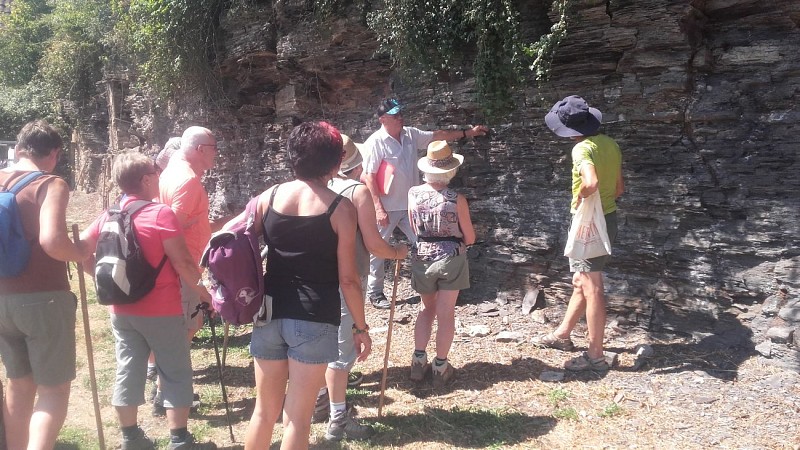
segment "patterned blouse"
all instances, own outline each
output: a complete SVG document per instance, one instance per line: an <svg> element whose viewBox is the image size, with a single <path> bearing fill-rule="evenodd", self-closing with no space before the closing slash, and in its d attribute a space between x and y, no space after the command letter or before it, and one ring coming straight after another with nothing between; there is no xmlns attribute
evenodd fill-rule
<svg viewBox="0 0 800 450"><path fill-rule="evenodd" d="M447 257L462 254L467 250L463 242L463 234L460 229L458 221L457 204L457 192L449 188L438 191L434 190L429 184L411 187L408 194L410 219L417 232L418 241L413 252L413 257L425 261L434 261Z"/></svg>

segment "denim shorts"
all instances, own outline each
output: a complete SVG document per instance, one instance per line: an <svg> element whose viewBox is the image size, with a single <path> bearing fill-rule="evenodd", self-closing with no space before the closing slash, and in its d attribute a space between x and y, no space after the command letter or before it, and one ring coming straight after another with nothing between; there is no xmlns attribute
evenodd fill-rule
<svg viewBox="0 0 800 450"><path fill-rule="evenodd" d="M283 360L289 358L305 364L326 364L338 360L338 329L336 325L293 319L274 319L265 325L253 328L250 347L250 353L254 358L269 360Z"/></svg>

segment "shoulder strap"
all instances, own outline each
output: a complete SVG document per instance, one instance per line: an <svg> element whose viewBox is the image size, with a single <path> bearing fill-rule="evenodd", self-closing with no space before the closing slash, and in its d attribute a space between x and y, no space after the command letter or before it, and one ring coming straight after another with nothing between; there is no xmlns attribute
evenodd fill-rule
<svg viewBox="0 0 800 450"><path fill-rule="evenodd" d="M130 215L132 215L138 211L152 202L147 200L136 200L127 204L123 210L127 212Z"/></svg>
<svg viewBox="0 0 800 450"><path fill-rule="evenodd" d="M338 194L337 196L331 204L326 212L326 216L331 216L336 208L343 197L342 194Z"/></svg>
<svg viewBox="0 0 800 450"><path fill-rule="evenodd" d="M345 182L346 184L340 189L338 193L342 195L346 195L344 194L349 190L354 190L356 186L362 185L364 184L356 180L346 180Z"/></svg>
<svg viewBox="0 0 800 450"><path fill-rule="evenodd" d="M277 191L280 185L281 184L278 184L274 186L272 190L269 203L269 207L272 208L273 202Z"/></svg>
<svg viewBox="0 0 800 450"><path fill-rule="evenodd" d="M31 182L45 174L41 171L35 171L28 174L23 177L12 186L9 191L15 195Z"/></svg>

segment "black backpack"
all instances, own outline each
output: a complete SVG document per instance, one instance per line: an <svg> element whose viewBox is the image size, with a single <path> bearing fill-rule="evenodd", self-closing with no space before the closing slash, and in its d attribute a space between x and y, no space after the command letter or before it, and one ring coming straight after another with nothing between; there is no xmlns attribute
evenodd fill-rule
<svg viewBox="0 0 800 450"><path fill-rule="evenodd" d="M118 203L107 210L108 217L100 232L95 253L96 262L95 271L95 279L98 302L103 305L116 305L133 303L141 299L154 288L156 279L167 259L166 254L156 268L148 263L136 238L132 218L135 213L152 202L141 200L133 201L122 209Z"/></svg>

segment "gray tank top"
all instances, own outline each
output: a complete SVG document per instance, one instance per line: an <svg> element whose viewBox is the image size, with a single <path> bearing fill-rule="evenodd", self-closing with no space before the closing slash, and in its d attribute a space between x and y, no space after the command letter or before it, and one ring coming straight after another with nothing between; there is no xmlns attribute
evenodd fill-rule
<svg viewBox="0 0 800 450"><path fill-rule="evenodd" d="M360 229L358 229L356 235L356 264L358 272L360 276L367 276L369 273L369 254L364 243ZM352 201L356 186L364 185L356 180L344 179L336 177L329 182L328 187L333 191Z"/></svg>

